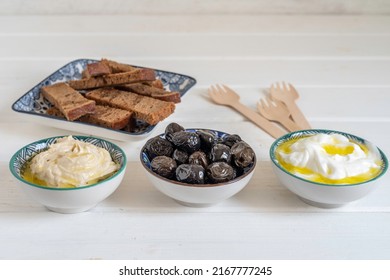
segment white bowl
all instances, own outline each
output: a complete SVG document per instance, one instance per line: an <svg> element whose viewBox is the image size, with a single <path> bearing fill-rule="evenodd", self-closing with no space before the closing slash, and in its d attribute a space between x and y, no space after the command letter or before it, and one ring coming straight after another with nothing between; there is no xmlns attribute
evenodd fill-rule
<svg viewBox="0 0 390 280"><path fill-rule="evenodd" d="M95 184L73 188L56 188L40 186L29 182L22 178L21 174L27 162L36 154L47 149L49 145L55 142L55 140L64 136L59 136L40 140L33 143L29 144L22 148L14 154L10 161L9 167L11 172L16 178L19 186L28 196L40 203L50 210L60 213L77 213L89 210L112 194L117 189L121 182L125 173L127 162L126 156L123 150L116 145L108 141L94 137L78 136L73 136L73 138L107 149L115 162L120 164L120 169L112 176Z"/></svg>
<svg viewBox="0 0 390 280"><path fill-rule="evenodd" d="M160 191L180 204L192 207L206 207L214 205L233 196L243 189L248 183L252 177L256 166L256 155L253 163L244 174L230 181L217 184L187 184L165 178L155 173L151 169L151 162L146 151L145 145L141 150L140 157L141 162L146 172L147 176L156 189ZM207 129L203 129L215 134L219 139L228 133ZM186 129L186 131L195 131L198 129ZM159 137L165 137L162 133Z"/></svg>
<svg viewBox="0 0 390 280"><path fill-rule="evenodd" d="M385 173L388 167L388 161L384 153L378 149L382 158L381 172L376 177L364 182L352 184L344 184L340 185L319 183L307 180L291 173L281 166L275 156L276 149L283 143L292 139L303 137L320 133L330 134L335 133L343 135L350 139L363 145L372 144L361 138L347 133L331 130L312 129L293 132L285 135L274 141L270 149L270 156L274 172L282 184L288 189L295 194L305 202L310 205L322 208L336 208L357 200L361 199L380 186L380 179Z"/></svg>

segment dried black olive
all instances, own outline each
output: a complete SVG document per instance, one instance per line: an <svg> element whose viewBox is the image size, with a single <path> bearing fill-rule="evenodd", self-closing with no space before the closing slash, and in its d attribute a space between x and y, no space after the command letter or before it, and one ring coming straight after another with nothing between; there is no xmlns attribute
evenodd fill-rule
<svg viewBox="0 0 390 280"><path fill-rule="evenodd" d="M157 136L147 141L146 146L146 150L148 154L150 159L152 159L157 156L166 156L170 157L173 152L173 147L171 143L167 140L159 137Z"/></svg>
<svg viewBox="0 0 390 280"><path fill-rule="evenodd" d="M180 131L184 131L185 129L180 125L176 123L170 123L170 124L166 126L165 133L165 138L169 141L173 140L172 139L173 134Z"/></svg>
<svg viewBox="0 0 390 280"><path fill-rule="evenodd" d="M156 173L166 178L173 178L177 167L176 161L173 159L169 157L165 156L157 156L152 160L151 165L151 169Z"/></svg>
<svg viewBox="0 0 390 280"><path fill-rule="evenodd" d="M215 183L220 183L229 181L233 179L234 177L234 169L230 165L225 162L217 162L210 164L207 168L207 175L210 180Z"/></svg>
<svg viewBox="0 0 390 280"><path fill-rule="evenodd" d="M242 140L240 136L236 134L232 134L230 135L226 135L223 139L223 144L227 145L227 146L231 147L236 143Z"/></svg>
<svg viewBox="0 0 390 280"><path fill-rule="evenodd" d="M243 141L242 141L235 143L231 148L232 160L237 167L242 168L248 167L249 165L253 163L255 155L254 151L253 150L248 144Z"/></svg>
<svg viewBox="0 0 390 280"><path fill-rule="evenodd" d="M216 162L223 161L229 163L230 163L231 159L231 156L230 147L227 146L223 144L215 144L212 148L210 152L210 158L211 162Z"/></svg>
<svg viewBox="0 0 390 280"><path fill-rule="evenodd" d="M195 152L189 156L189 163L192 164L196 164L200 165L205 168L207 168L208 164L208 160L206 155L204 152L200 151L197 151Z"/></svg>
<svg viewBox="0 0 390 280"><path fill-rule="evenodd" d="M175 132L172 136L171 142L178 148L185 151L190 154L200 149L200 139L198 135L194 132L184 131Z"/></svg>
<svg viewBox="0 0 390 280"><path fill-rule="evenodd" d="M201 142L201 149L206 152L210 151L210 150L215 143L216 145L217 141L216 137L212 132L205 130L199 130L195 132L199 135Z"/></svg>
<svg viewBox="0 0 390 280"><path fill-rule="evenodd" d="M177 149L175 149L173 153L172 158L180 165L188 162L189 156L187 152Z"/></svg>
<svg viewBox="0 0 390 280"><path fill-rule="evenodd" d="M205 176L205 172L204 168L200 165L192 164L182 164L177 167L176 172L176 179L181 182L192 184L204 184Z"/></svg>

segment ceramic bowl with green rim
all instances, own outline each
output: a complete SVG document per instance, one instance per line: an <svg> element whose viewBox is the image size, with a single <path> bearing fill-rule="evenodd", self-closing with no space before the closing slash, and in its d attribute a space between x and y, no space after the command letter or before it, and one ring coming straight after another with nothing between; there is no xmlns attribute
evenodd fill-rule
<svg viewBox="0 0 390 280"><path fill-rule="evenodd" d="M343 206L366 196L380 186L381 179L388 169L388 161L384 153L369 141L348 133L333 130L315 129L308 129L289 133L275 140L270 149L270 156L274 172L281 183L288 189L308 204L322 208L334 208ZM362 173L358 174L361 169ZM370 166L368 170L366 166Z"/></svg>
<svg viewBox="0 0 390 280"><path fill-rule="evenodd" d="M108 141L99 138L88 136L72 136L74 139L95 145L108 151L113 161L117 166L117 170L108 176L91 184L82 185L75 187L57 187L45 186L35 182L26 179L24 175L29 162L36 155L46 150L59 139L68 136L58 136L40 140L29 144L16 152L12 157L9 164L10 171L17 180L16 181L21 189L30 197L52 211L60 213L77 213L86 211L92 208L112 194L119 186L124 176L127 164L125 152L118 146Z"/></svg>

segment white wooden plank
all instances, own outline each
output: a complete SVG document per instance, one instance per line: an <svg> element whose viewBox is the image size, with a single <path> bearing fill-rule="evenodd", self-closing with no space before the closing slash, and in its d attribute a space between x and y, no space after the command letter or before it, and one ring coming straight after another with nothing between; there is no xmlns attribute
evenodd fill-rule
<svg viewBox="0 0 390 280"><path fill-rule="evenodd" d="M167 0L162 2L157 0L144 1L140 2L136 0L118 1L113 2L109 0L87 0L81 1L73 0L63 1L37 0L27 0L21 1L3 0L0 4L0 14L10 15L17 14L61 15L74 14L88 15L125 14L141 14L145 15L154 14L166 14L170 15L181 14L189 15L216 14L229 14L233 15L240 14L320 14L380 14L389 13L390 9L390 5L386 1L376 0L367 1L361 0L348 1L330 0L326 1L314 0L308 2L276 0L272 1L262 1L240 0L239 3L235 0L221 0L207 1L185 0Z"/></svg>
<svg viewBox="0 0 390 280"><path fill-rule="evenodd" d="M245 140L252 145L260 160L265 160L269 158L268 153L268 148L274 140L271 137L259 128L250 122L246 121L231 119L231 123L217 122L211 119L207 122L191 121L180 121L180 119L173 118L159 124L150 136L151 137L163 133L166 125L172 121L178 122L184 126L190 128L206 128L215 129L234 134L239 134ZM9 159L19 148L30 143L46 137L58 136L71 134L78 135L82 133L65 130L32 123L27 122L12 122L0 125L0 131L1 135L7 135L4 144L10 145L8 149L1 149L0 154L1 158ZM335 129L356 134L369 139L383 149L388 155L390 151L386 142L390 137L383 137L379 134L362 133L358 128L352 130L351 127L355 123L325 123L327 122L318 123L314 122L312 126L320 128ZM126 150L130 161L138 161L139 156L138 152L143 145L146 139L137 141L131 140L124 142L122 141L118 142L113 140ZM369 124L375 129L382 131L386 129L389 125L388 123L376 123L374 122ZM357 122L357 126L361 123ZM21 134L25 136L20 137Z"/></svg>
<svg viewBox="0 0 390 280"><path fill-rule="evenodd" d="M388 103L382 102L389 94L389 87L377 87L373 86L361 87L328 87L321 85L317 87L294 84L300 95L297 103L301 109L310 120L316 122L329 121L333 121L337 122L345 120L352 121L370 121L377 122L390 120L390 112L388 109ZM222 122L227 116L237 121L241 121L245 119L230 109L213 103L208 94L208 86L195 85L182 99L182 103L178 104L173 117L179 121L186 121L189 115L194 117L194 122L206 122L211 119L214 122ZM11 110L11 105L21 96L27 91L28 87L23 85L28 83L19 81L19 84L4 86L0 86L0 92L3 92L3 97L0 104L0 116L7 116L9 120L18 116ZM259 84L259 86L240 86L234 85L230 87L239 94L241 102L254 110L259 99L265 97L268 93L269 86L266 87ZM210 113L210 107L214 108Z"/></svg>
<svg viewBox="0 0 390 280"><path fill-rule="evenodd" d="M253 146L260 160L264 160L268 159L268 148L274 140L270 136L250 122L231 119L231 123L221 122L217 122L210 120L207 122L187 121L182 121L172 118L158 125L150 137L163 133L166 125L171 121L178 122L186 127L205 128L216 129L230 133L240 134L243 138ZM1 124L0 129L1 135L6 135L7 139L6 142L12 144L13 149L0 149L0 154L1 158L9 159L16 150L34 141L47 137L71 134L81 134L58 128L53 128L43 125L37 125L26 122L22 123L18 122L11 122L8 124ZM351 133L369 140L374 143L388 155L390 155L390 148L388 144L390 139L387 135L389 127L389 122L372 122L350 121L348 122L312 122L313 127L325 129L337 130ZM124 142L111 140L117 143L123 147L127 152L130 161L138 161L138 152L146 140ZM22 133L23 137L19 137Z"/></svg>
<svg viewBox="0 0 390 280"><path fill-rule="evenodd" d="M206 128L215 129L233 134L238 134L249 143L252 145L260 160L265 160L269 158L268 153L268 148L274 139L252 123L244 119L239 115L231 111L223 112L229 122L214 119L211 113L204 115L202 120L188 120L187 114L179 114L173 115L158 125L149 137L163 133L166 125L173 121L179 123L188 128ZM43 125L39 125L25 121L21 122L15 120L8 123L0 123L0 135L6 135L5 143L14 149L0 149L0 158L10 158L17 149L27 144L42 138L62 135L75 134L81 134L59 128L54 128ZM337 130L351 133L371 141L381 148L387 155L390 155L390 148L388 144L390 142L389 127L389 121L372 121L370 122L358 120L342 121L310 121L314 128ZM138 151L143 145L146 139L136 141L120 142L114 141L121 145L127 152L130 161L138 161ZM219 107L215 107L214 114L219 113Z"/></svg>
<svg viewBox="0 0 390 280"><path fill-rule="evenodd" d="M0 189L0 217L3 224L7 224L0 233L0 240L9 240L1 244L0 259L201 259L205 258L230 259L252 258L257 259L304 259L308 258L331 259L388 259L390 252L389 233L389 224L381 222L388 219L389 204L386 198L389 194L389 189L384 186L362 200L340 209L326 210L307 206L275 181L268 162L261 162L253 179L246 188L234 197L218 205L208 208L189 208L177 204L154 189L143 174L138 164L131 163L122 185L112 196L89 212L72 215L57 214L46 210L41 206L31 200L15 186L10 174L6 173L7 163L0 162L1 177L0 182L4 187ZM44 236L45 247L38 241ZM216 228L225 234L215 234ZM81 245L84 250L77 250ZM375 251L371 248L382 248Z"/></svg>
<svg viewBox="0 0 390 280"><path fill-rule="evenodd" d="M320 61L316 60L258 60L252 59L248 60L230 59L212 59L202 60L198 59L192 63L182 60L176 62L174 68L176 72L184 73L196 77L200 85L204 85L208 86L215 83L225 83L230 85L251 84L249 85L258 84L266 86L275 81L284 80L289 81L294 84L319 85L344 86L366 86L370 85L381 86L387 86L389 83L388 74L390 71L390 62L383 60L379 61L365 60L357 60L349 61L326 59ZM150 63L153 67L161 69L172 69L172 61L151 61ZM377 70L375 75L372 75L373 68ZM134 64L141 64L135 59Z"/></svg>
<svg viewBox="0 0 390 280"><path fill-rule="evenodd" d="M370 87L374 88L388 87L390 83L387 73L390 73L390 60L341 60L337 59L309 60L255 59L242 60L233 58L217 59L210 58L176 59L153 59L133 57L118 57L101 55L118 61L122 61L126 63L181 73L194 77L197 81L197 86L207 87L216 83L223 83L233 86L269 87L272 82L284 80L300 86L331 87L360 87L365 88ZM86 57L81 52L78 56L58 59L5 61L1 61L0 74L0 85L7 86L23 83L24 88L23 92L27 91L42 80L67 63L75 59ZM9 93L15 96L21 95L19 89L18 92ZM375 69L375 75L372 74Z"/></svg>
<svg viewBox="0 0 390 280"><path fill-rule="evenodd" d="M356 134L373 142L390 154L387 143L390 143L389 127L390 117L387 103L382 101L388 96L388 88L324 88L302 87L296 86L301 95L298 104L307 117L313 127L339 130ZM184 96L182 103L178 104L174 114L159 124L150 137L162 133L169 122L177 122L187 127L219 129L226 132L240 134L247 141L252 144L261 159L268 158L266 147L271 144L272 138L242 116L228 107L215 105L208 97L206 88L197 87ZM0 123L0 133L7 136L6 142L14 145L18 143L20 147L41 138L57 135L71 134L75 132L51 128L44 125L44 117L41 121L42 126L30 123L21 118L20 113L11 112L10 107L13 101L17 99L12 96L7 98L5 103L1 103L0 118L8 121ZM239 93L242 102L256 111L256 104L260 97L265 96L261 88L245 87L231 87ZM137 150L143 146L143 140L134 143L132 140L128 145L130 160L138 160L138 156L132 149L136 144ZM0 150L0 156L10 157L14 151L6 149ZM22 138L18 137L21 133L27 136ZM369 95L369 102L366 101ZM227 118L231 122L226 122Z"/></svg>
<svg viewBox="0 0 390 280"><path fill-rule="evenodd" d="M389 219L389 213L354 213L348 214L320 213L292 214L283 213L263 214L242 213L239 218L229 213L140 213L120 212L118 213L86 213L74 216L45 213L1 214L2 221L8 225L0 233L0 239L8 241L1 244L0 259L224 259L386 259L390 257L389 224L382 222ZM44 239L45 247L38 241ZM215 234L217 228L222 234Z"/></svg>
<svg viewBox="0 0 390 280"><path fill-rule="evenodd" d="M129 36L121 33L93 34L65 34L58 33L49 35L33 34L23 34L19 36L7 35L1 35L0 55L3 60L19 59L36 59L58 57L76 57L81 54L87 54L93 57L106 56L133 57L153 59L163 58L171 60L180 59L209 58L214 59L239 58L243 60L260 58L267 59L316 59L320 58L333 59L390 59L390 35L301 35L297 34L291 35L237 34L233 35L215 34L140 34ZM196 44L197 48L190 48Z"/></svg>
<svg viewBox="0 0 390 280"><path fill-rule="evenodd" d="M303 202L295 195L286 189L276 178L271 168L271 164L267 158L262 158L257 154L259 160L253 178L241 192L229 199L209 208L194 208L182 206L163 194L156 190L146 177L143 168L140 163L135 160L128 163L128 167L123 182L113 195L97 206L90 212L114 212L131 212L188 213L272 213L278 212L293 213L336 213L367 212L390 212L390 205L388 198L390 194L390 189L386 187L385 183L389 176L382 180L383 184L375 191L366 197L341 208L329 209L322 209L309 206ZM1 171L3 175L0 181L4 187L0 191L0 213L49 212L43 206L27 197L17 185L16 180L10 173L6 162L1 162ZM262 149L268 152L269 146L265 144Z"/></svg>
<svg viewBox="0 0 390 280"><path fill-rule="evenodd" d="M351 15L341 17L337 15L282 15L227 15L204 14L200 15L149 15L145 16L133 15L122 15L108 16L104 15L94 16L68 16L48 15L44 17L38 16L0 16L0 35L6 34L18 36L24 34L83 34L87 35L94 34L121 34L125 35L150 33L159 34L184 33L221 34L316 34L365 34L369 35L376 34L389 34L390 17L383 15Z"/></svg>

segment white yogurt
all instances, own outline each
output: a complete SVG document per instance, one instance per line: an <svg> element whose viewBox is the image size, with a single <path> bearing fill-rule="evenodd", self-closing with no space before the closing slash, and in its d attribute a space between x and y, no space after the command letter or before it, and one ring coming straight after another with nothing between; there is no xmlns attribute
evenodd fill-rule
<svg viewBox="0 0 390 280"><path fill-rule="evenodd" d="M360 180L364 180L368 176L374 177L379 170L381 165L381 157L377 148L372 145L368 144L364 146L351 141L345 136L338 134L325 134L321 133L315 135L301 138L295 141L289 141L281 145L277 151L279 160L284 167L291 172L297 175L313 181L326 181L326 178L335 183L340 180L341 184L343 179L351 178L351 183L356 183Z"/></svg>

